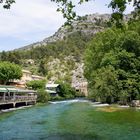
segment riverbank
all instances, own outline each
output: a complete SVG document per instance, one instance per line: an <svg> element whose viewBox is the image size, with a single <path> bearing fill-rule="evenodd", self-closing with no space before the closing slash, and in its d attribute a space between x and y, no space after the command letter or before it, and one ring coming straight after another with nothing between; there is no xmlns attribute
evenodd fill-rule
<svg viewBox="0 0 140 140"><path fill-rule="evenodd" d="M105 103L103 104L100 102L94 102L85 98L78 98L74 99L61 100L55 101L49 101L46 103L38 103L34 105L24 106L16 108L12 108L3 110L0 110L0 113L4 113L13 111L18 110L24 109L32 107L46 106L47 105L52 104L56 105L54 104L69 104L81 102L82 103L87 103L94 107L95 108L99 108L96 110L100 111L113 112L114 112L121 109L126 108L132 108L132 107L125 105L113 104L109 104ZM140 109L139 107L135 107L136 109Z"/></svg>
<svg viewBox="0 0 140 140"><path fill-rule="evenodd" d="M34 105L30 105L28 106L24 106L15 108L5 109L0 110L0 113L4 113L13 111L18 110L29 108L33 106Z"/></svg>

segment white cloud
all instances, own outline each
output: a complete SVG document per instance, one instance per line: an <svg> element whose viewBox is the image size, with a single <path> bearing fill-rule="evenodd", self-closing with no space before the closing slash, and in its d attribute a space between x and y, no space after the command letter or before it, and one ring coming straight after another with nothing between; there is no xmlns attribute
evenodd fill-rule
<svg viewBox="0 0 140 140"><path fill-rule="evenodd" d="M63 18L61 13L56 12L57 7L56 3L54 3L49 0L16 0L16 4L13 4L10 10L6 10L0 7L0 42L1 40L0 46L0 50L7 49L12 49L15 47L20 47L30 42L34 42L39 41L51 35L63 24L65 20ZM111 0L95 0L95 2L89 2L80 6L77 7L76 10L78 14L83 15L97 12L100 13L109 13L112 11L106 7L104 6ZM131 11L132 9L132 5L130 5L127 11ZM6 41L6 45L4 45L5 43Z"/></svg>
<svg viewBox="0 0 140 140"><path fill-rule="evenodd" d="M63 20L62 15L57 12L56 11L56 6L53 4L52 3L41 0L29 0L31 1L23 0L17 0L16 4L11 6L13 7L9 10L2 10L0 13L0 20L1 18L0 25L0 36L4 36L21 37L26 38L26 34L33 32L39 32L44 31L42 32L52 29L50 30L54 31L58 28L64 23L64 18Z"/></svg>

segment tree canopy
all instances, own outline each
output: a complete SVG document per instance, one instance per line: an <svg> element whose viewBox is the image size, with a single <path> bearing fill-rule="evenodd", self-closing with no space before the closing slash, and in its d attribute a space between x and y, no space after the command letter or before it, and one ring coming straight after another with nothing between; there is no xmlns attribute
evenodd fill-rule
<svg viewBox="0 0 140 140"><path fill-rule="evenodd" d="M2 82L2 84L8 84L6 83L10 80L19 79L22 77L22 71L21 67L15 64L8 62L0 62L0 82Z"/></svg>
<svg viewBox="0 0 140 140"><path fill-rule="evenodd" d="M88 49L86 50L85 57L85 75L88 80L89 84L89 87L91 95L92 96L97 99L98 99L99 97L102 102L109 102L120 101L120 100L124 102L134 100L139 98L140 96L140 22L132 22L122 33L122 29L114 29L114 28L106 30L105 32L98 33L94 38L88 45Z"/></svg>
<svg viewBox="0 0 140 140"><path fill-rule="evenodd" d="M30 81L26 83L26 84L28 88L32 88L33 90L44 89L45 89L45 87L46 81L44 80L32 80L34 81Z"/></svg>

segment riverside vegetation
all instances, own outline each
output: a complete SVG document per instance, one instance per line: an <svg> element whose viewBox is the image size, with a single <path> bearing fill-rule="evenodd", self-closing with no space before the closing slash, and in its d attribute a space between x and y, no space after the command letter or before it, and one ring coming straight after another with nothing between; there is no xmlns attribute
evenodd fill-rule
<svg viewBox="0 0 140 140"><path fill-rule="evenodd" d="M1 61L11 61L21 65L24 68L28 68L34 73L39 73L45 76L49 79L53 75L58 75L56 80L59 79L66 82L71 83L71 74L73 74L69 71L75 69L75 63L77 62L81 63L84 59L84 75L88 81L89 87L89 97L99 101L104 102L112 103L120 101L122 104L126 104L132 101L140 98L140 51L140 20L131 20L121 28L112 27L106 26L102 31L98 30L96 35L91 35L83 34L81 31L73 32L61 40L43 45L35 46L33 44L32 48L23 50L18 50L10 52L1 52ZM49 73L57 68L54 67L50 71L49 67L50 61L55 59L59 59L65 66L63 70L58 68L56 73ZM25 60L32 59L35 61L34 65L27 64ZM64 75L62 74L66 71L68 72ZM66 69L67 65L69 67ZM67 56L69 56L69 60Z"/></svg>
<svg viewBox="0 0 140 140"><path fill-rule="evenodd" d="M46 81L44 80L33 80L35 81L31 81L26 84L28 88L30 88L34 90L37 90L38 96L37 101L41 103L45 103L51 100L51 101L54 100L60 100L73 99L77 97L83 97L83 95L81 93L77 92L76 91L74 88L73 89L69 83L65 83L62 81L56 81L56 83L60 85L60 91L62 91L58 93L58 96L50 96L50 94L45 91L45 89Z"/></svg>
<svg viewBox="0 0 140 140"><path fill-rule="evenodd" d="M133 21L124 26L122 29L118 29L114 28L109 29L104 32L96 34L92 41L88 43L88 49L86 50L85 57L85 77L87 78L89 85L90 97L93 97L94 99L98 99L102 102L106 102L111 103L120 101L124 104L133 100L139 100L140 98L140 21Z"/></svg>

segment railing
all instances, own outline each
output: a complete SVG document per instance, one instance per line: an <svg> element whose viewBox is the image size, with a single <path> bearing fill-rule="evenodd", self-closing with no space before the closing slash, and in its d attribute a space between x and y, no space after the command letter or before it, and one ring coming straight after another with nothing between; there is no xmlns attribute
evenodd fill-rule
<svg viewBox="0 0 140 140"><path fill-rule="evenodd" d="M37 97L35 96L16 96L14 97L16 98L12 97L5 96L5 101L2 96L1 98L0 96L0 103L4 103L13 102L19 102L22 101L20 102L24 101L26 102L27 101L36 101Z"/></svg>

